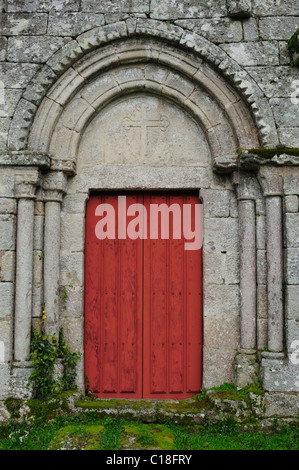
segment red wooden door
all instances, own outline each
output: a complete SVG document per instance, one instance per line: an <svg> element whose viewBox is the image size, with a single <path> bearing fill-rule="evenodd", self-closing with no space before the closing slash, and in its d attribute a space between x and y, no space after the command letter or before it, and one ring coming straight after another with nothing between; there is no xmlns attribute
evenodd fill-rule
<svg viewBox="0 0 299 470"><path fill-rule="evenodd" d="M195 217L195 212L200 203L197 195L189 193L131 193L119 199L118 194L109 193L92 195L88 202L86 214L85 276L85 373L90 388L98 397L133 398L185 398L200 392L202 377L202 249L186 249L186 240L184 236L184 207L188 206L191 215L189 231L194 232L202 229ZM99 221L108 238L99 239L97 229ZM106 217L112 206L115 213L114 221ZM137 224L136 214L143 216L142 223ZM142 207L144 211L135 213L135 209ZM164 210L171 207L176 210ZM169 229L167 234L167 221Z"/></svg>

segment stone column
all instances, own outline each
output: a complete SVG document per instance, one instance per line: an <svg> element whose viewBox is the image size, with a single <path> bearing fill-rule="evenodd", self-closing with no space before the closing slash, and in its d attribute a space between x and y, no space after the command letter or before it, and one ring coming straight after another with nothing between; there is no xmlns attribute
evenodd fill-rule
<svg viewBox="0 0 299 470"><path fill-rule="evenodd" d="M240 349L235 362L235 379L238 386L244 386L256 379L258 370L256 358L257 316L257 302L256 249L256 221L255 210L256 188L256 179L252 173L234 173L234 182L237 186L239 223L240 251L240 295L241 299L240 320Z"/></svg>
<svg viewBox="0 0 299 470"><path fill-rule="evenodd" d="M46 311L45 330L46 334L55 335L58 339L59 329L59 304L60 294L59 290L60 282L60 220L61 204L63 196L66 190L67 176L62 172L51 172L43 179L43 185L45 208L44 243L44 300Z"/></svg>
<svg viewBox="0 0 299 470"><path fill-rule="evenodd" d="M32 307L32 286L33 264L33 247L34 225L34 207L35 191L39 176L38 170L29 173L25 172L21 175L16 175L15 182L16 197L18 201L17 226L16 272L15 311L14 355L15 360L23 362L29 360L30 348L31 325Z"/></svg>
<svg viewBox="0 0 299 470"><path fill-rule="evenodd" d="M268 347L269 351L277 353L283 351L283 333L284 329L283 308L283 251L282 228L282 198L283 192L282 183L282 179L279 168L271 167L264 167L260 169L259 176L266 200L266 219L267 241L267 285L268 307Z"/></svg>

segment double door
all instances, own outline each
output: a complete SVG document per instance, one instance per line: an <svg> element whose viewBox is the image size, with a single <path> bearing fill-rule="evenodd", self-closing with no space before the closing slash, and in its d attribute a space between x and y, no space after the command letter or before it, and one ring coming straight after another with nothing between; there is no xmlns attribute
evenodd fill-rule
<svg viewBox="0 0 299 470"><path fill-rule="evenodd" d="M196 194L188 192L144 192L110 193L93 194L89 199L86 210L85 268L85 317L84 321L85 373L89 387L98 397L115 398L152 398L182 399L200 392L202 379L202 250L200 245L190 243L190 234L201 231L196 215L200 202ZM187 230L189 238L183 237ZM189 215L189 228L186 221Z"/></svg>

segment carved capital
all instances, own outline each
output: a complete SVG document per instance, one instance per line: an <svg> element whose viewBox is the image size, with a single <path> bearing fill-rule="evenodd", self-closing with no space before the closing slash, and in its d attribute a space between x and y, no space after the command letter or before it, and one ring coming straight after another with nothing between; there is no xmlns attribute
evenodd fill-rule
<svg viewBox="0 0 299 470"><path fill-rule="evenodd" d="M58 171L60 172L51 172L45 175L42 182L43 193L43 197L44 201L54 201L61 202L64 194L65 194L67 186L67 176L64 172Z"/></svg>
<svg viewBox="0 0 299 470"><path fill-rule="evenodd" d="M281 196L283 195L283 180L280 169L275 167L263 167L259 169L258 178L263 189L264 197L268 197Z"/></svg>
<svg viewBox="0 0 299 470"><path fill-rule="evenodd" d="M255 200L259 197L258 191L257 180L254 174L250 172L233 172L233 183L236 187L237 191L238 200Z"/></svg>
<svg viewBox="0 0 299 470"><path fill-rule="evenodd" d="M36 198L35 194L37 185L39 181L39 171L37 171L18 173L15 176L15 194L17 199L34 199Z"/></svg>

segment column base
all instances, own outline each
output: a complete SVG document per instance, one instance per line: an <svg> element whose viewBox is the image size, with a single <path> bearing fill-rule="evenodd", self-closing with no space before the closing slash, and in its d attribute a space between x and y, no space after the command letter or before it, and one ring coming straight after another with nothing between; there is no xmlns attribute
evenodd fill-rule
<svg viewBox="0 0 299 470"><path fill-rule="evenodd" d="M253 382L257 381L259 378L259 366L257 356L257 351L254 349L240 349L235 357L234 364L234 382L238 387L242 388Z"/></svg>
<svg viewBox="0 0 299 470"><path fill-rule="evenodd" d="M299 369L298 364L294 363L282 353L268 352L262 353L261 372L261 378L263 387L266 391L273 392L299 392Z"/></svg>

